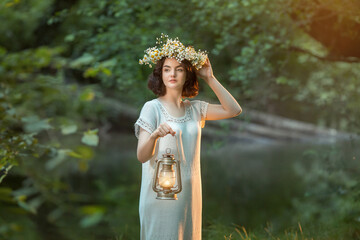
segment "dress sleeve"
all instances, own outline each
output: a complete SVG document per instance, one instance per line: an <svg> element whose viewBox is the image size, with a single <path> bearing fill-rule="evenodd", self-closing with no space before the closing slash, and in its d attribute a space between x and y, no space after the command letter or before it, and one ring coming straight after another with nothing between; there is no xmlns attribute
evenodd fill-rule
<svg viewBox="0 0 360 240"><path fill-rule="evenodd" d="M207 114L208 105L209 103L204 101L200 101L200 105L201 121L201 128L204 128L205 124L205 122Z"/></svg>
<svg viewBox="0 0 360 240"><path fill-rule="evenodd" d="M193 100L192 103L195 108L197 117L200 124L201 128L204 128L205 124L205 122L207 114L208 104L210 103L203 101L197 100Z"/></svg>
<svg viewBox="0 0 360 240"><path fill-rule="evenodd" d="M138 139L140 131L140 127L142 128L150 134L155 131L157 124L157 119L156 114L157 112L153 103L150 102L146 102L143 107L140 113L140 115L134 125L135 129L135 135Z"/></svg>

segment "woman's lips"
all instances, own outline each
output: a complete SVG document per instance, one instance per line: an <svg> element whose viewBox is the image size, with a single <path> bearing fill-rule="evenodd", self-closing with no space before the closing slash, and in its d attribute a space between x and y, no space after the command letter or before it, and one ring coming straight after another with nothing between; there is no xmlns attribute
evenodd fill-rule
<svg viewBox="0 0 360 240"><path fill-rule="evenodd" d="M168 82L174 83L178 81L173 79Z"/></svg>

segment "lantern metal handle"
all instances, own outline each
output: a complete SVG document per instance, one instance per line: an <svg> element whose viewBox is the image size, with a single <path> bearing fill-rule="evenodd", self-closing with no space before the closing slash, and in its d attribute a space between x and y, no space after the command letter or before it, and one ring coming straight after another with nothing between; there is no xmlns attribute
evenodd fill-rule
<svg viewBox="0 0 360 240"><path fill-rule="evenodd" d="M178 182L178 189L175 191L173 192L176 194L182 191L182 184L181 175L180 164L180 160L181 156L180 156L178 140L175 134L174 136L176 140L176 144L177 146L178 156L179 160L176 162L177 172L176 170L177 175L177 179L179 179Z"/></svg>

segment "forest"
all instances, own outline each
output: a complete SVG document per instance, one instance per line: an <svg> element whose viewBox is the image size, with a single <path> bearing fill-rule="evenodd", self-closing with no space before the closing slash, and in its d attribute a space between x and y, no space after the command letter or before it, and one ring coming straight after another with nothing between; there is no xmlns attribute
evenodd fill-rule
<svg viewBox="0 0 360 240"><path fill-rule="evenodd" d="M360 2L356 0L185 0L181 1L143 0L3 0L0 4L0 239L19 240L139 239L140 226L138 208L141 178L141 165L136 156L137 139L134 134L134 124L144 103L156 97L147 87L147 79L152 69L138 64L147 48L155 45L156 40L163 32L173 38L178 37L185 44L207 52L217 78L241 105L244 112L233 120L208 121L203 131L201 158L203 192L202 239L284 239L288 240L333 239L360 239L360 140ZM217 104L219 99L201 79L198 98Z"/></svg>

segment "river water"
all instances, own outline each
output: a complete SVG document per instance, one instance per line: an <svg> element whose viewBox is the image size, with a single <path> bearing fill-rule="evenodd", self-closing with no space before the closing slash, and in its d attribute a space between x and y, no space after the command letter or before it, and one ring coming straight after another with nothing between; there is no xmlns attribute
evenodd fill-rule
<svg viewBox="0 0 360 240"><path fill-rule="evenodd" d="M304 183L307 169L311 168L314 159L321 158L335 151L341 154L339 161L347 160L356 165L360 156L358 143L350 141L326 144L286 142L270 144L258 144L243 142L222 142L218 140L214 141L203 138L202 143L201 161L203 194L203 223L205 227L216 222L229 225L234 224L251 228L262 227L270 222L280 228L285 227L295 221L293 217L297 210L294 206L294 199L302 199L306 193L306 187ZM136 158L136 152L137 138L130 134L112 134L102 141L98 149L96 158L92 162L90 173L95 175L114 188L121 185L126 190L126 185L131 186L131 190L126 193L130 203L116 206L119 216L125 214L128 218L117 224L134 224L138 226L138 200L140 188L141 172L141 165Z"/></svg>

